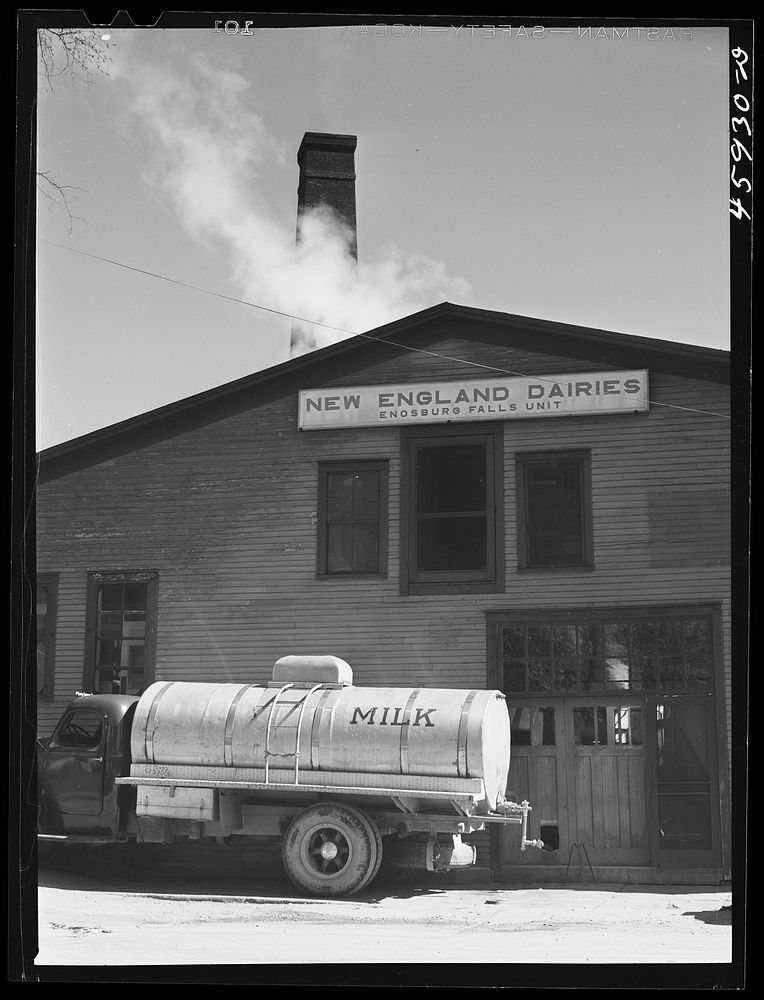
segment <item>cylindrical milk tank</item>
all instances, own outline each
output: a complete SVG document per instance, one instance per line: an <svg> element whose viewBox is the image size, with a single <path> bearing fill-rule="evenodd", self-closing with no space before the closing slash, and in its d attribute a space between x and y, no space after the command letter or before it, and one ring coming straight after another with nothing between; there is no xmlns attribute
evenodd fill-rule
<svg viewBox="0 0 764 1000"><path fill-rule="evenodd" d="M499 691L414 688L372 688L321 684L289 687L187 682L156 682L141 696L133 722L131 751L134 763L181 764L257 768L265 767L267 742L269 768L294 770L297 750L300 771L343 771L380 774L483 778L486 794L485 805L493 809L506 787L510 754L510 724L504 697Z"/></svg>

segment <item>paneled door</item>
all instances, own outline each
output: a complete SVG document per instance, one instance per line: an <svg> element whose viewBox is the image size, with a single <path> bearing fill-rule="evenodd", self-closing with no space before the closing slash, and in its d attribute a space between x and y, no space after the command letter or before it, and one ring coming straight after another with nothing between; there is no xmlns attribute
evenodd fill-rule
<svg viewBox="0 0 764 1000"><path fill-rule="evenodd" d="M567 865L572 845L583 844L592 865L643 865L649 863L648 813L644 736L645 718L644 698L601 695L549 700L545 703L515 701L509 706L513 737L507 795L517 801L528 799L532 806L530 835L545 840L545 853L532 850L520 851L515 827L504 830L502 848L502 865Z"/></svg>
<svg viewBox="0 0 764 1000"><path fill-rule="evenodd" d="M506 797L517 802L528 800L532 806L529 837L544 839L547 849L542 856L536 849L519 850L519 827L502 828L501 858L503 865L522 865L559 864L562 851L567 846L567 802L566 795L564 703L560 700L550 699L546 702L519 700L510 703L511 739L510 766Z"/></svg>
<svg viewBox="0 0 764 1000"><path fill-rule="evenodd" d="M645 732L646 712L642 698L599 697L566 699L564 708L568 762L566 783L569 844L583 844L592 866L644 865L649 862L648 818L646 789Z"/></svg>

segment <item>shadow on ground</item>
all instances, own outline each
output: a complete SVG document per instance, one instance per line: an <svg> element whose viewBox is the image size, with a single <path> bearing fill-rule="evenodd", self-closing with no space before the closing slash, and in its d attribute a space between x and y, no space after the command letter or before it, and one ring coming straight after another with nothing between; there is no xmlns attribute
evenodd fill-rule
<svg viewBox="0 0 764 1000"><path fill-rule="evenodd" d="M686 911L682 916L690 916L707 924L728 925L732 923L732 906L724 906L716 910L707 910L698 912Z"/></svg>
<svg viewBox="0 0 764 1000"><path fill-rule="evenodd" d="M288 879L281 860L280 840L272 844L264 844L257 847L193 845L146 845L60 846L48 852L38 863L38 883L39 887L109 892L175 893L191 896L229 895L317 902L316 898L302 894ZM406 898L437 895L449 891L448 876L438 877L426 872L414 873L382 869L370 888L351 897L354 901L373 903L384 898Z"/></svg>
<svg viewBox="0 0 764 1000"><path fill-rule="evenodd" d="M38 884L42 887L80 890L180 894L199 897L212 895L317 901L295 889L285 873L281 857L280 838L261 838L258 844L223 844L182 843L171 845L147 845L129 844L94 846L76 845L58 846L38 863ZM707 893L721 887L652 885L601 883L497 883L478 878L471 882L464 872L443 874L387 869L383 866L372 885L351 898L357 902L375 903L384 899L430 897L467 889L478 890L490 897L510 890L567 891L579 893L599 893L603 892L680 894ZM720 911L687 912L689 916L711 923L731 922L731 912Z"/></svg>

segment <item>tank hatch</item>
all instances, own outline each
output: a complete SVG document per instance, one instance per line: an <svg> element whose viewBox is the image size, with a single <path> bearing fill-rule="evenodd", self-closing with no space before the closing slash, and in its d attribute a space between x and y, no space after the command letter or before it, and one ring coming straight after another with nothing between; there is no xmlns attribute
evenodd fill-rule
<svg viewBox="0 0 764 1000"><path fill-rule="evenodd" d="M345 661L333 655L287 655L279 659L273 667L272 683L315 684L319 683L350 687L353 683L352 667Z"/></svg>

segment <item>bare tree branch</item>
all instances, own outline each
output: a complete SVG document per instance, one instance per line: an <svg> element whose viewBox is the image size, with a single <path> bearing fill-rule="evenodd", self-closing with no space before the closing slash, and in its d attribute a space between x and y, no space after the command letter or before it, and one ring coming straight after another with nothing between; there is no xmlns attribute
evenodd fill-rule
<svg viewBox="0 0 764 1000"><path fill-rule="evenodd" d="M48 171L37 171L37 189L54 206L63 208L69 218L69 230L71 234L74 220L83 221L80 217L73 214L70 204L70 198L77 197L68 193L83 190L77 186L60 184Z"/></svg>
<svg viewBox="0 0 764 1000"><path fill-rule="evenodd" d="M48 28L38 30L38 74L44 81L49 90L54 91L54 81L69 76L87 84L91 84L94 70L108 75L108 65L110 61L108 40L91 29Z"/></svg>
<svg viewBox="0 0 764 1000"><path fill-rule="evenodd" d="M94 30L75 28L45 28L37 31L38 75L44 82L49 92L54 92L54 84L66 77L90 85L95 71L108 75L108 65L110 61L108 40ZM68 216L70 233L75 219L82 220L71 212L70 199L75 196L71 193L82 189L61 183L48 171L37 170L37 188L48 201L64 210Z"/></svg>

